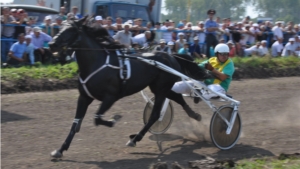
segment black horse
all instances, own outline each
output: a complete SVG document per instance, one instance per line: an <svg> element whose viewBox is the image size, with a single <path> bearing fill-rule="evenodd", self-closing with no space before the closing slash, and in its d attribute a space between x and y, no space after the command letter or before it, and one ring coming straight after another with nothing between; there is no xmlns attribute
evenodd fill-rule
<svg viewBox="0 0 300 169"><path fill-rule="evenodd" d="M125 85L119 75L119 62L116 50L109 50L104 46L118 46L118 44L110 40L109 33L103 28L97 31L86 24L87 17L85 17L79 21L74 20L64 23L60 31L49 44L52 51L58 51L67 47L72 48L76 51L76 57L79 69L79 77L84 80L88 78L89 80L85 82L80 81L79 88L79 96L75 118L68 136L60 149L56 150L51 153L52 157L60 158L64 151L68 149L76 132L79 132L82 121L86 113L88 107L94 99L103 101L94 119L95 125L104 125L109 127L113 127L115 123L121 116L116 116L112 121L107 121L101 118L108 109L118 100L126 96L139 92L148 86L155 96L155 101L152 113L148 122L138 134L131 135L127 146L135 146L137 141L141 141L143 137L151 126L159 119L161 108L166 97L180 104L190 117L200 121L201 116L193 111L186 103L181 95L170 90L175 82L179 80L178 76L173 75L148 64L135 59L130 58L131 68L131 78L127 80ZM178 57L184 57L184 59L192 60L190 56L186 55L180 55L173 57L165 53L156 53L148 59L155 60L196 79L204 79L207 75L205 70L201 69L195 64L182 59L178 59ZM109 56L109 64L117 67L106 67L95 73L94 72L105 65ZM95 36L100 36L101 39L111 44L104 43L103 46Z"/></svg>

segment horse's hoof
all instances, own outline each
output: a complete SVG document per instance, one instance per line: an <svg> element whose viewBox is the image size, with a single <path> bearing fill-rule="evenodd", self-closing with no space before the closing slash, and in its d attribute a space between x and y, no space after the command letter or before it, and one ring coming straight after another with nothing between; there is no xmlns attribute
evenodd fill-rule
<svg viewBox="0 0 300 169"><path fill-rule="evenodd" d="M131 147L135 147L137 145L131 140L129 140L126 144L126 146Z"/></svg>
<svg viewBox="0 0 300 169"><path fill-rule="evenodd" d="M202 117L200 114L196 113L195 116L195 118L194 119L198 121L201 121Z"/></svg>
<svg viewBox="0 0 300 169"><path fill-rule="evenodd" d="M111 118L113 119L108 120L113 123L112 124L110 127L114 127L115 124L119 121L121 121L119 120L123 117L120 115L115 115Z"/></svg>
<svg viewBox="0 0 300 169"><path fill-rule="evenodd" d="M62 153L57 150L55 150L51 152L51 157L56 158L60 158L64 155Z"/></svg>

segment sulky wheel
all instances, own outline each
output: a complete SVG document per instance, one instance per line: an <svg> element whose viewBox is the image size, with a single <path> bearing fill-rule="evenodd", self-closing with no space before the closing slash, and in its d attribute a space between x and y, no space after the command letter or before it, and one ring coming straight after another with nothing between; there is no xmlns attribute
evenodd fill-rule
<svg viewBox="0 0 300 169"><path fill-rule="evenodd" d="M153 124L149 130L150 133L155 134L162 134L166 132L168 130L172 123L174 114L173 113L173 107L170 101L167 108L167 109L163 118L161 121L157 121ZM153 107L153 105L149 102L145 105L143 117L144 124L146 124L148 121L150 117ZM153 97L151 99L154 103L154 97Z"/></svg>
<svg viewBox="0 0 300 169"><path fill-rule="evenodd" d="M221 107L217 110L220 113L214 112L214 113L211 120L210 129L210 133L211 139L215 146L223 150L227 150L231 148L235 145L239 138L241 131L242 126L241 125L241 119L238 113L237 113L235 121L230 134L226 134L227 126L227 125L224 121L219 114L219 113L225 118L230 122L230 119L233 112L233 106L227 105Z"/></svg>

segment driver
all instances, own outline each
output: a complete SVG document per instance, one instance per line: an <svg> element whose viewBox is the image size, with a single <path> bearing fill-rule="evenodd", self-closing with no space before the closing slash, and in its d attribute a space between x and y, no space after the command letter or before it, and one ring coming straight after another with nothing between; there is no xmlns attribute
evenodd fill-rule
<svg viewBox="0 0 300 169"><path fill-rule="evenodd" d="M210 71L215 78L210 79L206 79L204 82L207 86L210 89L214 91L219 93L226 94L227 91L232 80L232 78L234 71L235 70L233 61L229 58L229 47L225 44L219 44L215 47L214 51L217 57L213 57L199 64L199 67L202 67ZM191 89L189 87L186 83L181 81L174 84L172 90L177 93L185 94L189 94L191 93ZM206 99L210 99L217 96L216 94L204 91L201 91L201 93L204 97ZM194 101L196 104L200 101L200 97L196 97L195 96ZM193 86L193 82L192 81L188 81L186 82L192 86Z"/></svg>

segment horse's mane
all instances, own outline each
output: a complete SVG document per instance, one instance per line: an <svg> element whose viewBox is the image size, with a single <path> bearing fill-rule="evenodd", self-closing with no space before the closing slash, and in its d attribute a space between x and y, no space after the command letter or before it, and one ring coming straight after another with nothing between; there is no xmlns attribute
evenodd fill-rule
<svg viewBox="0 0 300 169"><path fill-rule="evenodd" d="M124 45L121 44L117 42L111 37L106 29L102 27L96 26L93 24L88 25L84 26L85 31L89 37L93 39L97 42L102 46L108 49L119 49L124 48Z"/></svg>
<svg viewBox="0 0 300 169"><path fill-rule="evenodd" d="M188 76L194 79L199 80L204 80L210 78L212 78L212 75L208 73L205 69L198 66L199 65L193 62L194 60L190 55L184 54L173 54L173 56L177 61L180 65L183 73Z"/></svg>

